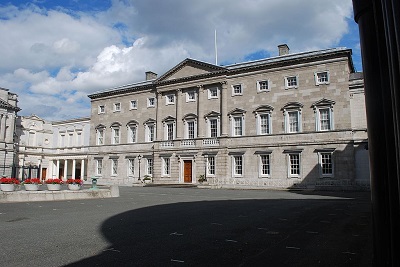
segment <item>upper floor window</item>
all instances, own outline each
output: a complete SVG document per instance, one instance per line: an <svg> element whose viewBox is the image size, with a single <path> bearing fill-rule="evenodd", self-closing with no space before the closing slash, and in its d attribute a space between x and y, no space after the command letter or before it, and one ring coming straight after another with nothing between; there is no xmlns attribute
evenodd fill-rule
<svg viewBox="0 0 400 267"><path fill-rule="evenodd" d="M98 114L106 113L105 112L105 105L99 105L98 108Z"/></svg>
<svg viewBox="0 0 400 267"><path fill-rule="evenodd" d="M301 103L295 102L290 102L283 107L284 117L284 123L285 133L294 133L301 132L302 130L302 125L301 110L303 106Z"/></svg>
<svg viewBox="0 0 400 267"><path fill-rule="evenodd" d="M260 135L271 134L272 132L271 114L273 110L273 107L268 105L262 105L264 106L260 106L254 111L256 118L256 126L257 134Z"/></svg>
<svg viewBox="0 0 400 267"><path fill-rule="evenodd" d="M333 116L333 107L335 103L335 101L324 98L312 104L315 114L315 119L316 131L329 131L334 129Z"/></svg>
<svg viewBox="0 0 400 267"><path fill-rule="evenodd" d="M155 107L155 98L153 97L149 97L147 100L147 107Z"/></svg>
<svg viewBox="0 0 400 267"><path fill-rule="evenodd" d="M246 111L237 108L232 111L228 113L228 115L231 121L231 132L232 136L242 136L246 134L244 134L245 124L244 115Z"/></svg>
<svg viewBox="0 0 400 267"><path fill-rule="evenodd" d="M166 105L176 104L175 103L175 95L171 94L167 95L166 96Z"/></svg>
<svg viewBox="0 0 400 267"><path fill-rule="evenodd" d="M144 123L145 129L145 141L148 142L153 142L155 139L155 120L151 119L149 119Z"/></svg>
<svg viewBox="0 0 400 267"><path fill-rule="evenodd" d="M329 84L330 80L329 73L328 71L325 71L321 72L317 72L314 74L315 78L316 85L325 84Z"/></svg>
<svg viewBox="0 0 400 267"><path fill-rule="evenodd" d="M285 78L285 89L290 89L299 87L298 86L298 76L288 76L286 77Z"/></svg>
<svg viewBox="0 0 400 267"><path fill-rule="evenodd" d="M137 100L131 100L130 103L130 109L137 109Z"/></svg>
<svg viewBox="0 0 400 267"><path fill-rule="evenodd" d="M104 145L105 126L101 125L99 125L95 128L96 130L96 145Z"/></svg>
<svg viewBox="0 0 400 267"><path fill-rule="evenodd" d="M164 132L164 140L168 140L170 141L175 139L175 118L168 116L161 122L163 122Z"/></svg>
<svg viewBox="0 0 400 267"><path fill-rule="evenodd" d="M232 94L233 96L238 95L243 95L243 91L242 86L241 84L235 84L237 85L232 85Z"/></svg>
<svg viewBox="0 0 400 267"><path fill-rule="evenodd" d="M219 128L220 122L220 114L216 112L212 111L214 112L211 112L205 116L206 120L207 128L207 137L215 138L219 136L220 136L220 126Z"/></svg>
<svg viewBox="0 0 400 267"><path fill-rule="evenodd" d="M197 116L194 114L188 114L183 117L184 122L185 134L185 139L193 139L197 137Z"/></svg>
<svg viewBox="0 0 400 267"><path fill-rule="evenodd" d="M209 88L208 91L208 99L215 99L219 97L219 91L217 87L212 87L214 88Z"/></svg>
<svg viewBox="0 0 400 267"><path fill-rule="evenodd" d="M114 144L120 144L120 126L122 126L118 123L114 123L111 125L112 133L112 139L111 143Z"/></svg>
<svg viewBox="0 0 400 267"><path fill-rule="evenodd" d="M138 125L136 121L132 121L127 124L128 134L128 143L136 143L137 141L137 125Z"/></svg>
<svg viewBox="0 0 400 267"><path fill-rule="evenodd" d="M186 102L191 102L196 101L196 92L194 91L187 91L186 94Z"/></svg>
<svg viewBox="0 0 400 267"><path fill-rule="evenodd" d="M120 112L121 110L121 103L114 103L114 112Z"/></svg>
<svg viewBox="0 0 400 267"><path fill-rule="evenodd" d="M263 80L261 81L257 81L257 91L260 92L265 92L270 91L269 85L269 81L267 80Z"/></svg>

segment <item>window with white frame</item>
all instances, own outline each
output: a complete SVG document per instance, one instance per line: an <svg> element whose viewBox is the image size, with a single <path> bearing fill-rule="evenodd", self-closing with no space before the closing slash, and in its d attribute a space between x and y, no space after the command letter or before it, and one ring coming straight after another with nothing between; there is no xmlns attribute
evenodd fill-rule
<svg viewBox="0 0 400 267"><path fill-rule="evenodd" d="M246 111L236 108L236 109L228 113L231 123L231 135L234 136L241 136L245 135L245 130L244 132L245 126L245 121L244 116Z"/></svg>
<svg viewBox="0 0 400 267"><path fill-rule="evenodd" d="M135 162L134 158L128 158L127 171L128 176L134 176L135 171L135 167L134 166Z"/></svg>
<svg viewBox="0 0 400 267"><path fill-rule="evenodd" d="M207 160L207 175L210 176L214 176L215 174L215 168L216 164L215 160L215 156L211 155L208 155Z"/></svg>
<svg viewBox="0 0 400 267"><path fill-rule="evenodd" d="M153 97L149 97L147 100L147 107L155 107L155 98Z"/></svg>
<svg viewBox="0 0 400 267"><path fill-rule="evenodd" d="M186 121L186 127L187 133L186 135L187 139L194 139L195 137L195 129L196 131L195 125L195 121L193 120L189 120L191 121Z"/></svg>
<svg viewBox="0 0 400 267"><path fill-rule="evenodd" d="M102 114L105 113L105 106L103 105L99 105L98 108L98 114Z"/></svg>
<svg viewBox="0 0 400 267"><path fill-rule="evenodd" d="M266 154L259 154L259 173L260 177L269 177L271 173L271 168L270 161L271 157L270 153Z"/></svg>
<svg viewBox="0 0 400 267"><path fill-rule="evenodd" d="M96 175L102 175L102 167L103 163L102 159L96 159Z"/></svg>
<svg viewBox="0 0 400 267"><path fill-rule="evenodd" d="M287 152L288 166L288 177L291 178L299 178L301 173L301 153L299 152L289 152L288 154Z"/></svg>
<svg viewBox="0 0 400 267"><path fill-rule="evenodd" d="M212 87L214 88L209 88L208 91L208 99L217 99L219 96L219 91L217 87Z"/></svg>
<svg viewBox="0 0 400 267"><path fill-rule="evenodd" d="M99 145L104 145L104 140L105 130L104 126L101 126L96 128L96 144Z"/></svg>
<svg viewBox="0 0 400 267"><path fill-rule="evenodd" d="M135 123L129 123L127 129L128 127L128 143L136 143L137 141L137 124Z"/></svg>
<svg viewBox="0 0 400 267"><path fill-rule="evenodd" d="M315 119L316 131L329 131L334 129L333 116L333 107L335 103L335 101L327 99L324 98L312 104L315 114Z"/></svg>
<svg viewBox="0 0 400 267"><path fill-rule="evenodd" d="M292 102L287 104L286 104L282 110L283 110L284 114L284 123L285 133L294 133L301 132L302 130L302 125L301 110L303 106L302 104L296 102Z"/></svg>
<svg viewBox="0 0 400 267"><path fill-rule="evenodd" d="M285 78L285 89L290 89L299 87L298 86L298 76L288 76L286 77Z"/></svg>
<svg viewBox="0 0 400 267"><path fill-rule="evenodd" d="M163 175L165 176L169 176L170 174L170 168L171 170L170 162L170 158L168 157L163 157L162 160L162 167Z"/></svg>
<svg viewBox="0 0 400 267"><path fill-rule="evenodd" d="M175 103L175 95L173 94L169 94L165 96L166 98L166 105L176 104Z"/></svg>
<svg viewBox="0 0 400 267"><path fill-rule="evenodd" d="M232 95L234 96L239 95L243 95L243 91L242 84L235 84L237 85L232 85Z"/></svg>
<svg viewBox="0 0 400 267"><path fill-rule="evenodd" d="M120 112L121 110L121 103L114 103L114 112Z"/></svg>
<svg viewBox="0 0 400 267"><path fill-rule="evenodd" d="M334 149L324 149L320 151L318 151L318 156L320 173L320 177L324 178L325 177L333 177L334 175L334 170L333 153Z"/></svg>
<svg viewBox="0 0 400 267"><path fill-rule="evenodd" d="M233 176L238 177L243 176L243 155L233 155L232 158L232 172Z"/></svg>
<svg viewBox="0 0 400 267"><path fill-rule="evenodd" d="M272 129L271 114L274 108L271 106L267 105L264 105L260 106L252 112L255 114L256 120L256 130L258 135L263 135L270 134L272 133Z"/></svg>
<svg viewBox="0 0 400 267"><path fill-rule="evenodd" d="M148 142L153 142L155 138L155 124L153 123L146 123L145 126L145 141Z"/></svg>
<svg viewBox="0 0 400 267"><path fill-rule="evenodd" d="M206 122L207 128L207 137L215 138L220 136L220 115L218 112L214 112L214 111L205 115Z"/></svg>
<svg viewBox="0 0 400 267"><path fill-rule="evenodd" d="M317 72L313 75L315 75L315 81L316 85L327 84L329 84L330 80L329 73L328 71L323 71L321 72Z"/></svg>
<svg viewBox="0 0 400 267"><path fill-rule="evenodd" d="M130 103L130 109L137 109L137 100L131 100Z"/></svg>
<svg viewBox="0 0 400 267"><path fill-rule="evenodd" d="M196 101L196 92L194 91L187 91L186 94L186 102L192 102Z"/></svg>
<svg viewBox="0 0 400 267"><path fill-rule="evenodd" d="M266 92L270 91L269 85L269 81L267 80L263 80L261 81L257 81L257 91L260 92Z"/></svg>
<svg viewBox="0 0 400 267"><path fill-rule="evenodd" d="M120 144L120 127L118 126L112 126L112 144Z"/></svg>
<svg viewBox="0 0 400 267"><path fill-rule="evenodd" d="M112 158L111 161L111 175L113 175L114 176L118 174L118 159Z"/></svg>
<svg viewBox="0 0 400 267"><path fill-rule="evenodd" d="M151 158L146 158L146 175L150 175L150 177L153 173L153 159Z"/></svg>

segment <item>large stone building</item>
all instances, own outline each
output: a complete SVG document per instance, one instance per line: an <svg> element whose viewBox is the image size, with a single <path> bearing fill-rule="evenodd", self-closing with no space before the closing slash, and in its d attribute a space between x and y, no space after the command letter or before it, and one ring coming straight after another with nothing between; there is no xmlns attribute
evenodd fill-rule
<svg viewBox="0 0 400 267"><path fill-rule="evenodd" d="M14 164L16 156L16 151L15 130L15 124L17 113L20 109L18 106L18 102L17 95L4 88L0 88L0 144L1 176L7 176L9 177L14 175L15 169Z"/></svg>
<svg viewBox="0 0 400 267"><path fill-rule="evenodd" d="M48 122L35 115L18 117L17 122L16 133L18 144L18 160L16 177L23 179L35 177L40 177L41 179L52 178L59 178L63 179L72 178L78 178L87 179L87 160L89 149L90 123L90 118L83 118L52 122Z"/></svg>
<svg viewBox="0 0 400 267"><path fill-rule="evenodd" d="M158 78L154 72L146 72L146 81L97 92L89 95L91 100L89 174L100 177L100 183L129 184L135 183L147 176L152 177L153 183L197 183L202 176L214 187L277 187L281 188L302 187L343 186L348 188L359 185L368 187L369 181L366 123L362 74L355 73L349 48L339 48L291 54L287 45L280 45L278 57L224 66L219 66L187 58Z"/></svg>

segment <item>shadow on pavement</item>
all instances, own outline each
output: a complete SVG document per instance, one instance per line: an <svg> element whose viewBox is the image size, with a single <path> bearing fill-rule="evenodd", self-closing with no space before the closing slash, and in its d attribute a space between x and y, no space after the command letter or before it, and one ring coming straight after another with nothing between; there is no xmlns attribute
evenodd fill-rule
<svg viewBox="0 0 400 267"><path fill-rule="evenodd" d="M298 200L300 199L212 201L179 203L153 206L122 213L108 219L102 225L101 232L110 243L109 247L99 254L68 265L69 266L318 266L372 266L372 238L370 228L370 203L365 194L363 199Z"/></svg>

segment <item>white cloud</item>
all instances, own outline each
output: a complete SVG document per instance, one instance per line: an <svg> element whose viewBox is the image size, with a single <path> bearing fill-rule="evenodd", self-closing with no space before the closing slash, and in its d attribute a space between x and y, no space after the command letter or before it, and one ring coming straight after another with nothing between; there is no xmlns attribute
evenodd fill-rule
<svg viewBox="0 0 400 267"><path fill-rule="evenodd" d="M111 8L105 11L88 13L63 10L49 10L33 5L17 8L13 6L0 6L0 34L2 38L0 45L0 57L2 61L0 68L0 87L6 87L20 95L21 114L27 115L36 110L44 118L60 119L90 115L89 101L87 94L100 90L144 80L146 71L150 70L162 74L185 58L189 57L214 63L214 28L218 31L218 49L219 62L240 62L249 54L262 50L272 55L277 54L277 44L287 43L293 52L332 47L337 46L343 35L348 32L348 19L351 15L351 0L295 0L287 1L273 0L265 1L257 0L237 1L225 0L215 1L211 0L193 1L180 0L164 1L153 0L139 1L113 0Z"/></svg>

